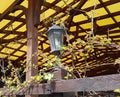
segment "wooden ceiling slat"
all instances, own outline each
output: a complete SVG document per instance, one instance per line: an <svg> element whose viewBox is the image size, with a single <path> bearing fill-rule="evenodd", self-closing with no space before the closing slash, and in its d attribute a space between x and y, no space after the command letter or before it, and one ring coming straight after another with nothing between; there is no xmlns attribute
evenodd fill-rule
<svg viewBox="0 0 120 97"><path fill-rule="evenodd" d="M21 22L25 23L26 20L22 18L17 17L8 15L5 16L1 19L13 20L14 18L14 21ZM0 18L1 16L3 14L0 14Z"/></svg>
<svg viewBox="0 0 120 97"><path fill-rule="evenodd" d="M95 16L94 20L97 20L95 21L100 20L107 18L109 18L109 16L108 15L102 15L104 16L96 17ZM73 23L72 26L77 25L79 25L84 24L90 22L87 20L79 22L76 23ZM120 14L120 11L112 13L111 14L112 17L116 16Z"/></svg>
<svg viewBox="0 0 120 97"><path fill-rule="evenodd" d="M68 5L65 4L65 6L63 8L59 6L57 6L57 3L62 2L59 0L54 0L52 3L46 2L45 3L43 6L42 12L41 10L40 13L41 14L50 9L54 10L56 12L49 17L44 19L45 20L40 21L40 26L38 26L38 32L39 30L38 36L39 36L44 39L39 40L39 45L42 47L38 50L44 50L44 52L48 52L49 53L48 56L50 55L50 47L44 49L43 44L41 43L48 44L48 40L46 36L44 35L47 30L52 24L51 18L56 18L59 13L63 13L58 18L62 19L66 16L68 16L65 22L66 27L70 29L70 27L75 26L75 31L68 31L68 33L69 35L75 37L70 40L70 42L76 41L74 40L78 38L84 39L85 34L84 34L87 31L91 31L91 27L86 29L80 25L84 24L91 23L91 20L87 14L82 11L91 12L89 11L93 10L94 6L88 7L84 9L81 11L82 6L87 2L90 2L86 0L74 0ZM15 61L16 64L21 61L25 61L24 62L25 65L26 53L27 52L20 50L23 46L26 46L26 42L20 42L21 39L26 39L27 33L26 31L18 31L22 29L22 28L26 23L26 19L22 18L21 17L26 13L22 12L17 16L10 16L10 12L15 10L16 9L16 5L20 5L17 3L20 3L24 1L25 0L17 0L19 1L15 1L6 11L1 14L0 15L0 20L4 19L9 20L11 21L7 24L1 29L0 28L0 33L5 34L0 40L0 44L3 46L0 49L1 52L4 48L5 47L9 49L10 49L13 47L8 47L7 44L9 44L11 42L16 42L20 43L20 47L16 48L18 49L13 48L13 49L14 50L11 54L11 56L15 56L14 55L17 51L21 51L25 53L22 55L16 60ZM120 2L120 0L109 0L105 2L102 2L102 0L98 0L100 4L97 4L96 9L100 10L99 9L103 8L108 14L103 15L98 17L95 17L94 20L96 24L96 33L94 34L104 35L108 33L107 31L113 29L117 27L119 28L120 23L120 22L117 22L114 17L120 15L120 11L119 11L112 13L107 9L107 6ZM113 57L113 54L107 56L106 53L107 55L109 51L103 51L99 52L96 50L97 51L93 53L89 56L92 58L88 58L88 62L94 62L90 65L93 65L94 71L96 67L94 67L97 62L97 61L94 61L95 58L98 58L98 62L104 57L106 57L110 56L109 58L103 61L104 62L110 62L114 61L113 59L117 57ZM103 19L107 19L108 18L113 18L111 19L115 22L114 24L110 24L103 26L98 26L96 22ZM109 31L110 36L109 37L113 39L116 42L120 42L120 40L118 39L120 36L118 33L120 32L120 29L113 31ZM87 16L87 20L79 21L81 22L75 22L74 24L73 17L80 14L85 16L86 18ZM14 28L13 27L13 31L9 31L5 29L14 22L21 22L21 24ZM84 60L82 61L80 61L81 57L76 60L79 60L75 62L76 65L78 69L84 68ZM70 64L72 64L73 63L68 61L72 59L66 57L70 55L71 54L65 54L67 55L62 58L66 58L63 62L70 66ZM11 39L3 39L13 34L18 36ZM75 5L76 3L76 7L74 8L71 7ZM84 35L80 35L80 33L84 33L83 34ZM43 28L46 28L44 31ZM94 57L95 55L96 52L96 57ZM115 55L118 56L119 56L119 54ZM102 56L99 54L103 54ZM41 62L41 58L39 61ZM39 64L42 65L43 63ZM111 52L113 51L111 50L110 50ZM68 63L66 62L67 60L68 62ZM17 55L16 57L18 57ZM112 35L113 34L115 35Z"/></svg>
<svg viewBox="0 0 120 97"><path fill-rule="evenodd" d="M54 17L61 12L65 13L61 17L58 18L61 18L64 17L66 15L66 11L68 9L68 6L67 6L62 9L63 8L57 7L57 9L59 9L59 11L58 10L56 10L56 13L55 13L49 17L44 20L49 20L50 17ZM52 21L49 21L47 24L44 24L44 21L42 21L40 23L42 25L42 28L41 29L45 26L47 27L51 26L50 24L52 24ZM68 5L72 5L75 4L73 2ZM76 0L76 1L79 1L79 0ZM48 3L48 4L50 4ZM50 6L50 5L49 5Z"/></svg>
<svg viewBox="0 0 120 97"><path fill-rule="evenodd" d="M0 33L7 34L13 34L20 35L24 33L26 32L17 31L14 31L14 33L11 31L5 30L1 31L3 30L0 30Z"/></svg>
<svg viewBox="0 0 120 97"><path fill-rule="evenodd" d="M52 2L52 4L47 2L44 2L46 3L42 5L46 7L44 8L39 12L42 13L49 9L50 8L52 7L50 6L54 7L55 5L56 4L60 1L58 0L54 0L56 1Z"/></svg>
<svg viewBox="0 0 120 97"><path fill-rule="evenodd" d="M113 4L120 2L119 0L109 0L105 2L104 1L104 6L112 5ZM84 9L83 10L87 12L93 10L94 6L89 7ZM102 8L102 4L97 4L97 5L96 9Z"/></svg>
<svg viewBox="0 0 120 97"><path fill-rule="evenodd" d="M10 22L2 28L0 29L3 30L10 26L10 24L11 26L14 21L14 18L12 18ZM17 18L19 18L24 14L22 13L18 15Z"/></svg>
<svg viewBox="0 0 120 97"><path fill-rule="evenodd" d="M102 0L99 0L99 1L103 6L107 12L110 18L111 16L112 20L116 23L114 24L117 25L120 29L120 26L115 19L111 14L111 13L105 5L104 7L104 2L103 4Z"/></svg>
<svg viewBox="0 0 120 97"><path fill-rule="evenodd" d="M23 47L23 45L22 45L19 47L10 54L13 56L14 56L14 53L18 51L24 52L25 54L27 53L19 49ZM23 55L24 55L24 54L23 53Z"/></svg>
<svg viewBox="0 0 120 97"><path fill-rule="evenodd" d="M6 55L5 59L9 57L10 56L12 55L11 54L3 52L0 53ZM20 56L14 55L11 56L13 56L18 58Z"/></svg>
<svg viewBox="0 0 120 97"><path fill-rule="evenodd" d="M67 19L69 26L68 24L68 29L70 29L72 20L73 20L73 18L77 11L74 11L73 14L70 15L68 19L68 21ZM81 0L79 4L77 5L76 9L81 9L81 7L85 4L87 0ZM72 10L72 9L71 8L71 10Z"/></svg>
<svg viewBox="0 0 120 97"><path fill-rule="evenodd" d="M4 17L5 16L10 13L15 6L20 3L24 1L25 0L16 0L18 1L15 0L12 5L7 8L2 14L0 17L0 22Z"/></svg>
<svg viewBox="0 0 120 97"><path fill-rule="evenodd" d="M100 56L100 57L97 57L97 60L96 63L94 62L92 64L90 64L90 66L95 66L93 64L97 65L96 64L99 64L99 61L104 63L108 63L108 62L104 62L104 58L108 57L108 58L116 59L116 58L120 57L120 54L119 54L120 52L117 52L112 54L106 54L105 52L104 55ZM82 61L78 61L78 64L82 64L83 66L81 66L79 65L78 67L82 68L85 67L85 60L82 60ZM94 59L94 57L91 57L87 59L87 62L91 62L91 61L96 60L96 59ZM69 63L67 63L68 66L71 66L72 62ZM114 60L111 60L113 62ZM77 65L76 63L75 65ZM79 60L79 59L78 60ZM108 59L107 59L108 60ZM109 61L110 62L110 61Z"/></svg>
<svg viewBox="0 0 120 97"><path fill-rule="evenodd" d="M2 39L0 40L0 44L7 43L14 42L20 39L24 39L27 38L23 35L19 35L19 36L14 37L16 38L8 39Z"/></svg>

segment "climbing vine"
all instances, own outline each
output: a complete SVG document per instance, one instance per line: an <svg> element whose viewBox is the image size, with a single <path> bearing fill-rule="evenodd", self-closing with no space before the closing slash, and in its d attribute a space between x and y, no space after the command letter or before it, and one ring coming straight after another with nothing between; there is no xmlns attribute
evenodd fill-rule
<svg viewBox="0 0 120 97"><path fill-rule="evenodd" d="M78 73L79 77L82 77L81 73L86 72L86 69L83 70L85 71L79 70L79 71L77 70L75 65L74 60L77 60L77 57L78 55L85 60L85 64L87 68L89 68L88 64L87 59L91 53L93 53L96 48L98 49L105 48L112 48L120 49L120 46L113 43L112 44L112 40L108 37L101 36L97 35L94 35L93 30L93 28L91 28L91 32L88 32L86 35L84 40L83 40L79 38L74 41L75 42L70 43L69 38L67 34L67 29L63 21L60 21L60 25L65 31L65 32L67 39L68 45L64 45L60 47L61 49L61 53L64 54L68 52L71 56L73 62L72 63L69 67L66 65L64 66L61 59L55 56L51 58L50 56L45 56L44 53L40 52L39 51L38 56L42 56L43 60L42 59L43 65L42 69L40 69L38 75L34 76L31 77L31 80L27 81L23 80L23 77L26 73L30 67L35 68L35 69L39 67L35 64L33 64L30 62L25 66L26 65L22 65L19 67L15 67L13 63L9 60L8 59L8 64L6 67L5 64L0 64L2 75L1 79L5 86L5 91L0 91L0 95L6 95L6 94L9 90L9 95L12 95L14 91L18 94L23 91L28 90L31 85L38 84L49 81L54 80L55 80L53 72L55 71L53 70L61 69L65 70L67 73L67 75L63 78L67 79L72 78L77 78L77 77L74 73L75 70ZM120 64L120 58L119 58L115 60L115 64ZM92 24L93 26L93 18L95 17L91 17ZM65 0L61 0L65 3L66 4ZM71 7L69 6L70 9L67 11L70 11ZM95 11L95 6L94 9ZM45 0L44 1L45 3Z"/></svg>

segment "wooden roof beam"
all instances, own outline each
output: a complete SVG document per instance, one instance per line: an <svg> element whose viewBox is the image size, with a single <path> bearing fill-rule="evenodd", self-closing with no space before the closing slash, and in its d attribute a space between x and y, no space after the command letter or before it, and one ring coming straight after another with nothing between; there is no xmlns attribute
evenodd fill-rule
<svg viewBox="0 0 120 97"><path fill-rule="evenodd" d="M59 7L55 6L57 7L54 9L56 9L56 13L55 13L49 17L45 19L45 20L49 20L51 16L52 17L56 17L54 16L61 12L66 13L60 17L58 18L61 18L67 14L66 11L66 9L69 7L67 6L63 8L63 9ZM50 21L46 24L44 24L44 20L43 21L40 21L40 25L41 23L43 27L38 28L41 29L46 26L47 27L49 27L51 23L52 26L52 21ZM68 5L73 5L75 3L73 2L72 2ZM76 0L76 2L78 1L80 0ZM50 6L48 2L47 4Z"/></svg>
<svg viewBox="0 0 120 97"><path fill-rule="evenodd" d="M10 26L10 24L11 26L14 21L14 18L2 28L0 29L3 30ZM18 15L17 18L19 18L24 14L22 13Z"/></svg>
<svg viewBox="0 0 120 97"><path fill-rule="evenodd" d="M12 16L8 15L7 15L3 17L3 19L12 20L14 19L14 21L26 23L25 21L27 21L25 19ZM3 14L0 14L0 18L1 16Z"/></svg>
<svg viewBox="0 0 120 97"><path fill-rule="evenodd" d="M71 23L73 19L73 18L77 11L74 11L69 17L67 20L68 24L68 30L71 26ZM85 4L87 0L81 0L77 6L76 9L81 9L81 7ZM72 11L72 8L71 9Z"/></svg>
<svg viewBox="0 0 120 97"><path fill-rule="evenodd" d="M104 1L100 0L99 1L103 6L105 10L106 10L108 14L116 24L120 29L120 27L118 23L115 19L111 14L111 13L107 7L103 5L105 4L102 2Z"/></svg>
<svg viewBox="0 0 120 97"><path fill-rule="evenodd" d="M27 36L27 32L25 30L24 32L18 31L12 30L14 31L4 30L0 30L0 33L5 34L11 34L18 35L22 35Z"/></svg>
<svg viewBox="0 0 120 97"><path fill-rule="evenodd" d="M45 2L44 2L43 6L47 7L45 8L44 8L39 12L41 13L46 12L44 11L48 10L48 8L51 8L55 6L56 7L59 9L60 8L54 5L56 4L60 1L59 0L55 0L55 1L51 3Z"/></svg>
<svg viewBox="0 0 120 97"><path fill-rule="evenodd" d="M112 0L104 2L104 6L106 6L117 3L120 1L118 0L113 0L111 1ZM87 12L93 10L94 6L89 7L84 9L83 10ZM96 9L97 9L104 7L100 4L98 4Z"/></svg>
<svg viewBox="0 0 120 97"><path fill-rule="evenodd" d="M76 14L75 15L81 14L85 12L87 12L93 10L94 6L90 6L92 7L88 7L84 9L83 8L83 12L75 8L70 11L70 14L73 14L76 10ZM120 1L118 0L114 0L112 1L108 1L104 2L104 6L106 6L117 3ZM102 8L102 5L100 4L98 4L96 9Z"/></svg>
<svg viewBox="0 0 120 97"><path fill-rule="evenodd" d="M23 35L21 35L14 38L10 39L4 39L0 40L0 44L8 43L13 42L15 42L15 40L25 39L26 37Z"/></svg>
<svg viewBox="0 0 120 97"><path fill-rule="evenodd" d="M120 53L119 55L120 52L116 52L118 53L109 54L108 53L109 57L105 54L99 57L97 57L97 61L101 61L102 59L104 61L103 58L108 58L106 57L110 58L115 59L119 57L120 57ZM92 57L93 58L88 58L87 61L88 62L95 60L96 60L96 59ZM85 60L79 61L79 60L78 58L78 63L83 64L85 63ZM93 63L92 65L91 63L91 65L95 66L93 65L94 64L97 65L99 63L97 62L95 63L94 61ZM69 66L71 66L72 62L66 64ZM69 60L68 58L67 60ZM111 60L110 59L110 61L111 61ZM105 63L106 62L104 62L104 63ZM107 61L107 63L108 63L108 62ZM76 63L76 65L77 65L77 64ZM80 66L79 65L79 67L80 67Z"/></svg>
<svg viewBox="0 0 120 97"><path fill-rule="evenodd" d="M108 24L110 25L100 26L99 25L99 30L95 31L98 32L95 34L103 34L100 32L104 32L103 33L107 31L108 31L108 28L110 30L119 26L115 25L116 24ZM89 28L84 30L89 31L92 29ZM81 25L81 22L80 24L78 23L77 23L73 26L77 25ZM120 22L118 22L118 25L120 25ZM81 31L82 31L82 30L81 29Z"/></svg>
<svg viewBox="0 0 120 97"><path fill-rule="evenodd" d="M109 18L109 15L104 15L102 16L93 18L96 20L101 20L107 18ZM84 24L90 22L87 20L79 22L76 23L73 23L72 26L77 25ZM112 17L116 16L120 14L120 11L112 13L111 14Z"/></svg>
<svg viewBox="0 0 120 97"><path fill-rule="evenodd" d="M11 12L14 7L24 1L25 0L18 0L16 1L15 1L11 4L13 5L11 5L4 11L0 17L0 22L4 17L5 16Z"/></svg>

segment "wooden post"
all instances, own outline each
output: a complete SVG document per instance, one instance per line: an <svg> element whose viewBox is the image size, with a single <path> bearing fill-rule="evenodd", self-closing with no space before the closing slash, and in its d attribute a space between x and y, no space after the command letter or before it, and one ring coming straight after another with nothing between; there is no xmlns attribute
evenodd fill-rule
<svg viewBox="0 0 120 97"><path fill-rule="evenodd" d="M26 81L29 81L31 78L31 76L34 76L38 74L38 68L36 68L32 65L37 65L38 63L38 55L37 57L38 49L38 38L37 31L37 27L35 27L35 24L39 23L40 13L40 9L43 2L41 1L43 0L28 0L28 4L27 17L27 25L26 23L27 29L27 63L26 65L28 66L25 66L29 69L28 70L26 74ZM26 97L39 97L36 95L26 95Z"/></svg>
<svg viewBox="0 0 120 97"><path fill-rule="evenodd" d="M64 77L68 74L66 73L68 72L63 69L58 69L58 70L54 72L54 74L55 80L59 80L57 81L65 79ZM67 93L54 93L49 97L75 97L75 93L71 92Z"/></svg>
<svg viewBox="0 0 120 97"><path fill-rule="evenodd" d="M66 76L66 71L62 70L63 69L59 69L53 72L54 74L55 81L56 80L60 80L64 79L65 74ZM48 96L49 97L64 97L64 93L54 93Z"/></svg>
<svg viewBox="0 0 120 97"><path fill-rule="evenodd" d="M59 69L56 71L54 71L54 76L55 80L61 80L66 78L63 78L67 75L67 71L63 70L64 69Z"/></svg>

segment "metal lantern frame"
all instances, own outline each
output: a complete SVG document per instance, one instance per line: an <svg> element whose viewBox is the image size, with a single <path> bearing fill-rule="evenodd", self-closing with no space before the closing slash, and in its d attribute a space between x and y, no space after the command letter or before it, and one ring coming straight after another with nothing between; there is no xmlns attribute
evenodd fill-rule
<svg viewBox="0 0 120 97"><path fill-rule="evenodd" d="M55 24L51 27L50 27L46 33L47 36L50 42L51 52L52 53L55 55L59 56L60 54L60 47L63 45L63 41L65 30L59 26Z"/></svg>

